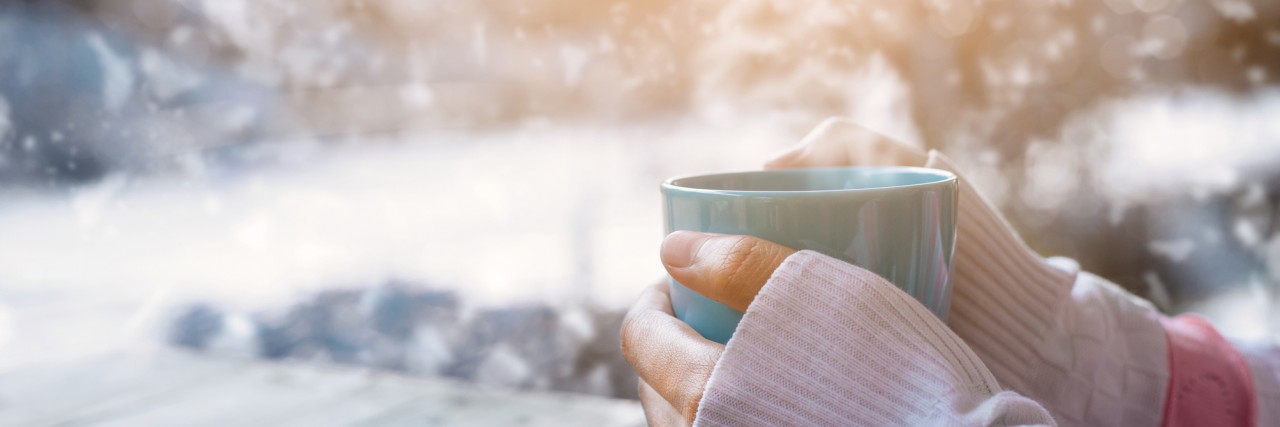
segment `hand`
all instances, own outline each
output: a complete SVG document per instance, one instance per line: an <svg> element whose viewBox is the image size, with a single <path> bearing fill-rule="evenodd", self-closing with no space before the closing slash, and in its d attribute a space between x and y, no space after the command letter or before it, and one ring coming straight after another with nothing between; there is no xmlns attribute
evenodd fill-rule
<svg viewBox="0 0 1280 427"><path fill-rule="evenodd" d="M967 345L913 298L874 273L815 252L793 253L789 248L750 237L677 232L664 241L661 258L671 275L697 292L746 313L731 350L703 338L672 315L665 283L650 288L623 320L623 352L641 376L640 395L650 425L676 426L691 425L697 416L714 425L956 425L1051 424L1049 414L1031 400L1000 392L1000 386ZM714 370L716 384L708 388Z"/></svg>
<svg viewBox="0 0 1280 427"><path fill-rule="evenodd" d="M872 132L847 120L831 119L821 124L799 144L766 164L766 168L890 165L923 166L950 170L960 176L958 225L952 277L952 296L948 326L971 346L1003 386L1042 402L1061 422L1090 424L1103 419L1126 425L1158 423L1168 373L1163 331L1151 306L1101 278L1081 273L1077 281L1076 266L1056 267L1028 248L991 203L942 155L925 151ZM1144 396L1141 402L1084 405L1080 402L1116 402L1118 389L1128 396Z"/></svg>
<svg viewBox="0 0 1280 427"><path fill-rule="evenodd" d="M670 304L669 284L665 280L647 289L630 311L623 323L622 342L624 354L640 375L639 395L650 425L691 425L708 378L724 349L723 345L707 340L686 324L674 317ZM679 282L703 295L743 312L780 263L795 251L786 247L752 237L713 235L689 232L675 232L664 240L661 252L663 262L669 274ZM768 163L766 168L866 165L923 165L927 158L923 150L890 139L845 120L829 118L799 144Z"/></svg>
<svg viewBox="0 0 1280 427"><path fill-rule="evenodd" d="M705 339L685 323L674 317L670 303L668 284L665 280L646 290L624 319L622 330L622 347L625 357L640 375L639 395L650 425L692 425L708 379L725 346ZM667 236L661 247L661 259L669 274L678 281L698 293L740 311L745 311L777 267L795 251L786 247L752 237L678 231Z"/></svg>

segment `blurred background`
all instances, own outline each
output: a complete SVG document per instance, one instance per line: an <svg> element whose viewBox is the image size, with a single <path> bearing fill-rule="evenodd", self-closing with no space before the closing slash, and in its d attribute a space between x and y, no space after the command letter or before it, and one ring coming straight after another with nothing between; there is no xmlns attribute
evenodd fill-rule
<svg viewBox="0 0 1280 427"><path fill-rule="evenodd" d="M147 387L101 376L145 355L135 377L160 369L177 385L186 373L234 362L235 371L321 369L297 394L352 372L417 382L405 389L469 390L466 399L400 417L439 424L508 424L493 418L440 418L472 399L531 408L520 423L543 424L556 412L590 425L639 424L635 396L635 378L616 348L621 315L640 289L662 276L655 254L662 235L658 183L669 175L755 167L829 116L849 117L877 131L950 154L1042 254L1071 257L1170 313L1202 312L1230 336L1275 339L1280 330L1280 3L1252 0L1132 0L1023 2L986 0L847 1L315 0L19 0L0 3L0 385L0 424L166 424L217 396L234 396L257 382L211 394L166 391L107 405L101 397ZM365 424L391 424L379 405L397 406L372 398ZM83 386L99 392L56 406L47 401ZM235 422L251 425L276 424L246 415ZM271 417L291 417L285 406L271 406Z"/></svg>

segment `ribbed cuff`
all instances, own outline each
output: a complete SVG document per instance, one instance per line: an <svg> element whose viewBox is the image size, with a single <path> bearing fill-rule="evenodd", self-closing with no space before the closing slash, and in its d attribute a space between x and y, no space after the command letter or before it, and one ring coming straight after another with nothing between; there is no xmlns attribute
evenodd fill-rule
<svg viewBox="0 0 1280 427"><path fill-rule="evenodd" d="M1053 423L1047 411L1032 400L1011 393L1001 393L996 380L969 347L924 307L907 294L871 272L812 251L800 251L785 260L751 304L708 381L694 426L775 425L779 426L870 425L1000 425Z"/></svg>
<svg viewBox="0 0 1280 427"><path fill-rule="evenodd" d="M1003 218L962 175L960 183L957 241L958 246L954 261L952 308L948 323L960 336L972 345L998 378L1009 378L1030 370L1031 365L1041 358L1037 351L1044 334L1068 297L1076 273L1056 268L1026 246ZM936 151L931 151L926 167L948 170L961 175L950 159Z"/></svg>
<svg viewBox="0 0 1280 427"><path fill-rule="evenodd" d="M1161 318L1168 341L1168 360L1170 377L1166 396L1162 426L1176 427L1191 426L1253 426L1257 418L1256 396L1250 368L1241 354L1204 319L1194 315L1184 315L1174 318Z"/></svg>

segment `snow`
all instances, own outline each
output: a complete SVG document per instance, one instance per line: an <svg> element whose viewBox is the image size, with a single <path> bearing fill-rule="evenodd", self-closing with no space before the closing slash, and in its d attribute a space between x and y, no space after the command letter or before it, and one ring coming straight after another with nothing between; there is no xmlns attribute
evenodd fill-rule
<svg viewBox="0 0 1280 427"><path fill-rule="evenodd" d="M1214 313L1213 321L1214 327L1221 331L1226 331L1232 339L1244 341L1263 340L1275 340L1277 333L1275 329L1280 320L1273 307L1273 299L1268 294L1270 286L1260 281L1256 281L1240 286L1231 286L1229 291L1197 307L1204 312Z"/></svg>
<svg viewBox="0 0 1280 427"><path fill-rule="evenodd" d="M1153 271L1148 271L1143 273L1142 277L1144 282L1147 286L1147 290L1145 297L1151 301L1156 307L1166 311L1172 309L1172 303L1169 295L1167 286L1161 281L1158 274Z"/></svg>
<svg viewBox="0 0 1280 427"><path fill-rule="evenodd" d="M1143 39L1138 49L1145 54L1161 59L1166 60L1175 58L1181 54L1188 40L1188 33L1180 20L1167 16L1158 16L1149 20L1143 27Z"/></svg>
<svg viewBox="0 0 1280 427"><path fill-rule="evenodd" d="M447 132L364 137L350 145L282 154L268 168L228 169L215 163L193 168L191 175L112 175L96 183L60 191L0 194L0 304L18 304L11 322L0 323L0 334L14 331L0 358L0 370L48 358L48 351L73 360L120 349L153 347L178 323L174 314L193 303L220 308L203 320L214 331L195 334L199 349L225 357L284 357L381 365L367 355L403 357L400 367L422 375L449 375L489 384L627 395L625 364L593 349L600 344L616 354L616 319L596 315L623 311L641 290L664 275L655 255L663 233L658 183L668 176L693 171L755 168L772 153L799 138L764 124L746 127L664 121L637 126L546 125L495 132ZM260 320L259 314L281 312L326 291L359 291L398 281L459 296L460 317L418 323L410 340L325 353L295 345L268 353L258 328L292 323ZM558 327L537 332L555 338L548 349L506 347L538 337L508 337L491 349L471 313L501 313L506 308L526 306L565 310ZM578 353L593 355L608 371L543 373L544 367L571 369ZM355 321L339 319L336 326L360 328ZM571 383L546 383L551 378L579 378ZM337 335L360 338L359 330Z"/></svg>
<svg viewBox="0 0 1280 427"><path fill-rule="evenodd" d="M1264 247L1265 253L1263 258L1268 270L1269 277L1272 283L1280 283L1280 238L1272 238Z"/></svg>
<svg viewBox="0 0 1280 427"><path fill-rule="evenodd" d="M11 111L8 103L4 97L0 95L0 142L7 142L8 137L12 127L12 122L10 117Z"/></svg>
<svg viewBox="0 0 1280 427"><path fill-rule="evenodd" d="M564 73L564 84L571 86L577 86L582 77L584 67L588 64L590 57L590 53L586 50L580 48L569 44L562 44L559 49L559 55Z"/></svg>
<svg viewBox="0 0 1280 427"><path fill-rule="evenodd" d="M1265 83L1267 79L1267 72L1265 68L1261 66L1253 66L1248 68L1246 72L1247 80L1254 85L1261 85Z"/></svg>
<svg viewBox="0 0 1280 427"><path fill-rule="evenodd" d="M400 96L403 101L409 105L418 108L423 108L432 106L434 102L434 94L427 84L419 82L405 86L400 91Z"/></svg>
<svg viewBox="0 0 1280 427"><path fill-rule="evenodd" d="M1161 11L1168 7L1172 2L1172 0L1133 0L1133 4L1139 10L1146 13L1156 13Z"/></svg>
<svg viewBox="0 0 1280 427"><path fill-rule="evenodd" d="M167 58L161 53L151 49L146 49L141 52L139 60L139 76L158 100L166 101L187 92L198 88L205 83L203 78L198 74Z"/></svg>
<svg viewBox="0 0 1280 427"><path fill-rule="evenodd" d="M975 19L977 12L975 5L969 0L934 0L925 2L926 8L930 13L928 20L931 28L940 35L944 37L957 37L967 32Z"/></svg>
<svg viewBox="0 0 1280 427"><path fill-rule="evenodd" d="M269 40L262 38L262 35L254 30L247 7L249 2L245 0L202 0L199 5L203 14L221 29L225 30L230 37L239 45L249 45L266 47L270 45Z"/></svg>
<svg viewBox="0 0 1280 427"><path fill-rule="evenodd" d="M1168 259L1170 261L1176 263L1185 262L1195 249L1195 242L1188 239L1183 240L1169 241L1155 241L1148 243L1148 248L1153 252Z"/></svg>
<svg viewBox="0 0 1280 427"><path fill-rule="evenodd" d="M1141 52L1138 48L1139 42L1130 35L1118 35L1109 39L1102 47L1100 59L1104 69L1114 77L1118 79L1136 79L1141 71L1139 67L1140 63L1138 56Z"/></svg>
<svg viewBox="0 0 1280 427"><path fill-rule="evenodd" d="M111 110L120 109L132 94L134 82L134 76L132 68L126 59L112 49L99 34L91 34L86 41L97 57L98 64L101 68L101 76L103 80L101 97L106 107Z"/></svg>
<svg viewBox="0 0 1280 427"><path fill-rule="evenodd" d="M1247 22L1256 18L1257 13L1254 7L1249 1L1243 0L1212 0L1211 3L1217 11L1225 17L1239 23Z"/></svg>
<svg viewBox="0 0 1280 427"><path fill-rule="evenodd" d="M1233 235L1243 244L1250 247L1258 245L1262 241L1261 232L1256 225L1243 218L1238 218L1233 225Z"/></svg>
<svg viewBox="0 0 1280 427"><path fill-rule="evenodd" d="M1241 175L1265 167L1280 158L1280 120L1280 91L1262 92L1244 99L1237 99L1223 93L1210 91L1188 91L1183 93L1137 97L1108 104L1079 115L1075 118L1101 127L1101 143L1109 147L1100 165L1099 186L1114 199L1138 200L1190 189L1201 191L1220 191L1242 186Z"/></svg>
<svg viewBox="0 0 1280 427"><path fill-rule="evenodd" d="M12 338L13 333L12 332L13 327L11 315L11 309L7 305L0 301L0 348L5 348Z"/></svg>
<svg viewBox="0 0 1280 427"><path fill-rule="evenodd" d="M1078 178L1082 164L1081 153L1075 147L1064 144L1055 144L1044 141L1031 142L1027 152L1026 167L1027 181L1031 184L1023 188L1020 200L1032 208L1048 212L1055 212L1069 209L1080 184Z"/></svg>
<svg viewBox="0 0 1280 427"><path fill-rule="evenodd" d="M251 359L259 357L257 345L257 336L258 332L252 321L243 315L234 314L226 316L222 319L221 332L215 339L208 343L206 349L210 352L221 356L242 359Z"/></svg>
<svg viewBox="0 0 1280 427"><path fill-rule="evenodd" d="M77 224L80 228L94 228L98 226L104 212L114 204L119 202L118 197L128 184L129 180L127 176L121 174L117 174L109 177L96 184L72 191L70 195L70 204L75 213Z"/></svg>
<svg viewBox="0 0 1280 427"><path fill-rule="evenodd" d="M637 129L631 136L567 130L483 136L416 136L305 156L284 169L253 171L227 181L198 177L177 182L113 175L99 183L62 194L48 194L4 205L0 220L0 281L10 291L110 293L142 299L168 288L171 301L202 299L258 307L331 286L376 282L393 277L461 289L480 304L503 304L515 301L577 301L585 298L620 308L662 273L654 258L662 233L657 183L667 175L696 170L752 168L791 140L768 129L696 130L651 141L652 129ZM578 258L589 259L588 277L579 277ZM574 243L574 233L581 233L584 245ZM650 151L659 142L670 149ZM684 147L701 147L695 154Z"/></svg>

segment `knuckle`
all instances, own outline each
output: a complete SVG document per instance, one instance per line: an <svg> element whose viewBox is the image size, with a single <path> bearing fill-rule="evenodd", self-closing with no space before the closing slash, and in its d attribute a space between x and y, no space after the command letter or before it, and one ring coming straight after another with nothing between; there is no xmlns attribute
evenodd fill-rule
<svg viewBox="0 0 1280 427"><path fill-rule="evenodd" d="M664 333L660 329L664 326L659 316L646 312L628 314L624 320L620 336L621 350L625 359L635 368L639 369L645 366L646 361L652 364L650 359L654 356L655 346L654 340Z"/></svg>
<svg viewBox="0 0 1280 427"><path fill-rule="evenodd" d="M747 236L735 236L731 244L722 258L720 267L726 274L731 275L735 274L743 267L749 265L752 260L756 255L754 253L757 249L757 239Z"/></svg>
<svg viewBox="0 0 1280 427"><path fill-rule="evenodd" d="M621 349L630 361L635 352L637 345L642 341L645 334L644 329L644 314L632 312L627 314L624 319L620 333L621 339Z"/></svg>
<svg viewBox="0 0 1280 427"><path fill-rule="evenodd" d="M743 242L748 238L736 237L733 243L726 251L719 260L712 282L713 288L720 291L731 289L732 285L741 275L739 269L744 265L749 254L745 248Z"/></svg>
<svg viewBox="0 0 1280 427"><path fill-rule="evenodd" d="M807 145L816 146L831 145L835 139L831 137L847 125L847 121L837 117L828 117L817 126L814 131L806 141Z"/></svg>
<svg viewBox="0 0 1280 427"><path fill-rule="evenodd" d="M733 243L721 264L721 282L717 284L721 289L728 290L754 280L758 280L762 269L766 268L772 251L770 244L764 241L753 237L741 236Z"/></svg>

